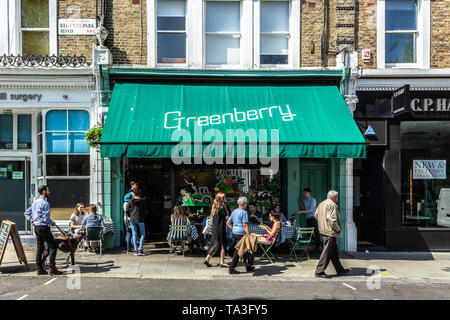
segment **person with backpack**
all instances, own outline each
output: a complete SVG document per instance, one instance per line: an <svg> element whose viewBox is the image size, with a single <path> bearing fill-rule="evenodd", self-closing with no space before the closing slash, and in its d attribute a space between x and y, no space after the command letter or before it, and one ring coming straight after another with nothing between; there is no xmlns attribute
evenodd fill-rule
<svg viewBox="0 0 450 320"><path fill-rule="evenodd" d="M148 214L148 210L144 199L142 198L141 191L134 186L132 198L128 202L126 214L129 218L132 232L132 238L135 249L134 255L139 255L141 256L146 255L143 250L143 244L145 237L145 218ZM140 238L139 247L137 243L137 239L138 229L139 229Z"/></svg>
<svg viewBox="0 0 450 320"><path fill-rule="evenodd" d="M126 233L125 238L125 253L127 253L131 252L130 247L132 236L131 226L129 218L126 213L127 209L129 203L127 202L133 197L133 193L132 190L135 186L138 187L137 183L131 180L130 185L130 190L125 194L123 202L124 222L124 229Z"/></svg>

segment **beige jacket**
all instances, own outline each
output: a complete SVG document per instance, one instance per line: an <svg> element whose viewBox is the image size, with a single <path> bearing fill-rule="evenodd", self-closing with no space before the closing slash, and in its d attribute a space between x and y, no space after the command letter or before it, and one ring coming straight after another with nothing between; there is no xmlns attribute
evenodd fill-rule
<svg viewBox="0 0 450 320"><path fill-rule="evenodd" d="M332 237L338 237L338 238L342 237L341 230L340 214L338 210L337 204L331 199L326 199L320 203L316 210L314 215L318 222L318 228L320 234Z"/></svg>
<svg viewBox="0 0 450 320"><path fill-rule="evenodd" d="M245 254L246 253L254 254L257 250L257 236L256 236L252 234L248 235L244 235L236 245L235 248L237 251L240 258L242 258Z"/></svg>

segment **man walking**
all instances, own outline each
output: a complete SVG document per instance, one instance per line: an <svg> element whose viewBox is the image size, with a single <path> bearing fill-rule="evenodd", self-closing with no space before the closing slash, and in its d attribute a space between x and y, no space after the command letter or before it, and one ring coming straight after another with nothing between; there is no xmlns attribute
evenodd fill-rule
<svg viewBox="0 0 450 320"><path fill-rule="evenodd" d="M338 191L330 190L327 195L327 199L320 203L314 215L318 222L318 228L323 240L323 250L318 263L315 273L315 277L329 278L325 273L325 271L331 259L338 276L341 276L349 272L350 270L343 267L339 259L339 255L336 238L341 236L341 230L340 215L337 207L338 197Z"/></svg>
<svg viewBox="0 0 450 320"><path fill-rule="evenodd" d="M47 199L50 194L49 188L44 184L37 189L40 195L27 210L24 214L27 220L33 224L36 236L37 244L36 259L37 271L37 275L44 275L48 274L55 275L61 275L64 273L57 270L55 262L57 246L50 229L50 225L55 226L55 222L50 219L50 207ZM50 268L48 273L43 267L42 254L44 250L44 245L46 241L50 252Z"/></svg>
<svg viewBox="0 0 450 320"><path fill-rule="evenodd" d="M314 227L314 234L315 250L318 251L322 245L320 238L317 222L316 218L314 216L317 206L317 202L315 198L311 196L311 188L304 188L303 191L304 197L304 201L303 206L305 210L295 212L295 215L303 213L305 214L306 221L307 227Z"/></svg>

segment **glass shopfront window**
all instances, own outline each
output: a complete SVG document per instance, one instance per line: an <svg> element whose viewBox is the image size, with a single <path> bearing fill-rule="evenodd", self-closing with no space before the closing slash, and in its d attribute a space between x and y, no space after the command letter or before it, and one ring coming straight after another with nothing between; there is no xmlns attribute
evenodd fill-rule
<svg viewBox="0 0 450 320"><path fill-rule="evenodd" d="M73 210L77 202L85 203L86 207L89 203L90 185L89 187L90 175L90 161L89 148L85 139L85 133L89 128L90 117L88 112L84 110L51 110L46 113L45 120L45 128L44 132L38 125L39 156L38 157L39 161L38 176L45 180L47 184L51 189L53 202L49 201L52 207L52 216L55 219L68 219ZM45 147L42 146L42 141L45 137ZM42 119L41 115L37 118Z"/></svg>
<svg viewBox="0 0 450 320"><path fill-rule="evenodd" d="M222 191L226 194L226 202L230 209L237 207L236 202L240 195L245 195L250 203L254 202L256 206L263 214L267 214L270 208L276 204L280 204L281 196L280 170L274 176L262 175L260 168L235 168L231 169L213 168L192 168L186 167L177 170L176 175L176 190L177 200L187 207L193 214L204 207L211 206L217 192Z"/></svg>
<svg viewBox="0 0 450 320"><path fill-rule="evenodd" d="M402 185L401 190L402 212L402 223L404 227L412 226L435 227L450 227L450 172L449 168L450 160L450 121L402 121L401 126L401 173Z"/></svg>

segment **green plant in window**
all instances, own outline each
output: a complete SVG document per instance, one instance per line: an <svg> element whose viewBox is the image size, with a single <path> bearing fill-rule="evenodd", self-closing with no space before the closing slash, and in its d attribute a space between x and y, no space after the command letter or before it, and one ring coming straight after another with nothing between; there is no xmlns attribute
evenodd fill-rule
<svg viewBox="0 0 450 320"><path fill-rule="evenodd" d="M103 130L103 125L99 125L89 129L86 133L85 136L86 141L90 148L95 148L98 152L100 149L99 141L100 142Z"/></svg>

